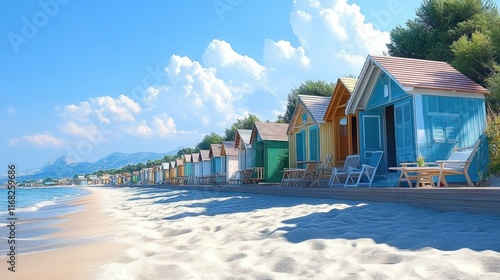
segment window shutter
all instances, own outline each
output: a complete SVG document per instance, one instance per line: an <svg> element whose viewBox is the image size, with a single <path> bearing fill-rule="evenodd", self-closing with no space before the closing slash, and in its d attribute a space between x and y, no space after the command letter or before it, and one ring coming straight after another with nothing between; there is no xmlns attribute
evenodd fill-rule
<svg viewBox="0 0 500 280"><path fill-rule="evenodd" d="M315 127L311 127L309 131L310 139L310 144L309 142L310 148L310 152L309 156L310 160L318 160L319 156L319 133L318 128L316 125Z"/></svg>
<svg viewBox="0 0 500 280"><path fill-rule="evenodd" d="M445 125L443 117L432 117L432 133L434 142L445 142Z"/></svg>
<svg viewBox="0 0 500 280"><path fill-rule="evenodd" d="M304 152L303 154L304 148L303 134L304 133L300 132L296 134L296 141L297 161L303 161L304 159Z"/></svg>
<svg viewBox="0 0 500 280"><path fill-rule="evenodd" d="M406 103L395 107L395 115L396 137L396 144L399 149L411 148L413 144L412 130L411 115L411 108L410 103Z"/></svg>
<svg viewBox="0 0 500 280"><path fill-rule="evenodd" d="M448 142L453 142L453 143L457 141L456 126L457 118L452 117L448 117L447 116L445 125L446 137Z"/></svg>

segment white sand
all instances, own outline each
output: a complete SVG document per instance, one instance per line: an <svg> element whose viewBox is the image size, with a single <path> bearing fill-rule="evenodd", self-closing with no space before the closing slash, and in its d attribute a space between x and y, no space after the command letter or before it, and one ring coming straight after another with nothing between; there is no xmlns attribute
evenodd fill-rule
<svg viewBox="0 0 500 280"><path fill-rule="evenodd" d="M115 189L106 188L99 191L105 200L105 215L117 219L115 238L130 245L115 260L94 271L97 279L500 279L500 216L471 214L455 212L443 213L396 204L384 203L364 203L321 199L198 191L129 188Z"/></svg>

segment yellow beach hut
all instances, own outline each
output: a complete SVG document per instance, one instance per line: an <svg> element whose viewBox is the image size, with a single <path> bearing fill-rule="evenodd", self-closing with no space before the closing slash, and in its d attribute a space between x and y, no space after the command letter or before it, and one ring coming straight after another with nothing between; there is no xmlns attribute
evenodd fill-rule
<svg viewBox="0 0 500 280"><path fill-rule="evenodd" d="M289 164L291 168L303 168L306 166L301 162L315 162L313 161L324 162L334 152L332 143L333 127L331 123L328 123L323 120L326 110L330 101L330 97L305 95L299 95L296 107L287 130L289 142Z"/></svg>

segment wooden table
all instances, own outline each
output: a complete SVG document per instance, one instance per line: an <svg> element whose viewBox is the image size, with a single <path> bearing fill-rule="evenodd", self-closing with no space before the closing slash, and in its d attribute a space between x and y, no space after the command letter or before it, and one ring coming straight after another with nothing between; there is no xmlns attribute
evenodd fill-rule
<svg viewBox="0 0 500 280"><path fill-rule="evenodd" d="M420 183L428 183L432 186L435 186L432 179L433 176L438 176L438 182L437 186L439 186L442 181L444 185L447 185L447 182L444 176L440 176L439 169L435 167L431 167L405 166L399 167L390 167L389 170L395 170L400 171L397 188L401 182L406 181L409 187L413 187L412 180L416 180L416 184L415 187L418 187Z"/></svg>

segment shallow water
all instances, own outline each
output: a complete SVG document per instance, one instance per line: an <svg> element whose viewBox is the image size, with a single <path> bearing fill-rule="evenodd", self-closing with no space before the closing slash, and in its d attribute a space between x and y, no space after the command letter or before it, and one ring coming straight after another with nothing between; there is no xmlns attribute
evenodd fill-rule
<svg viewBox="0 0 500 280"><path fill-rule="evenodd" d="M8 210L7 189L0 189L0 255L6 254L11 246L15 246L15 250L16 254L29 253L55 249L64 246L68 245L68 240L46 238L47 235L58 231L57 224L64 221L57 217L82 210L81 206L70 205L70 201L89 193L86 189L76 187L64 186L66 187L34 188L17 188L16 193L15 208L11 216ZM16 225L12 232L9 226L12 221ZM15 240L15 243L9 243L9 240Z"/></svg>

